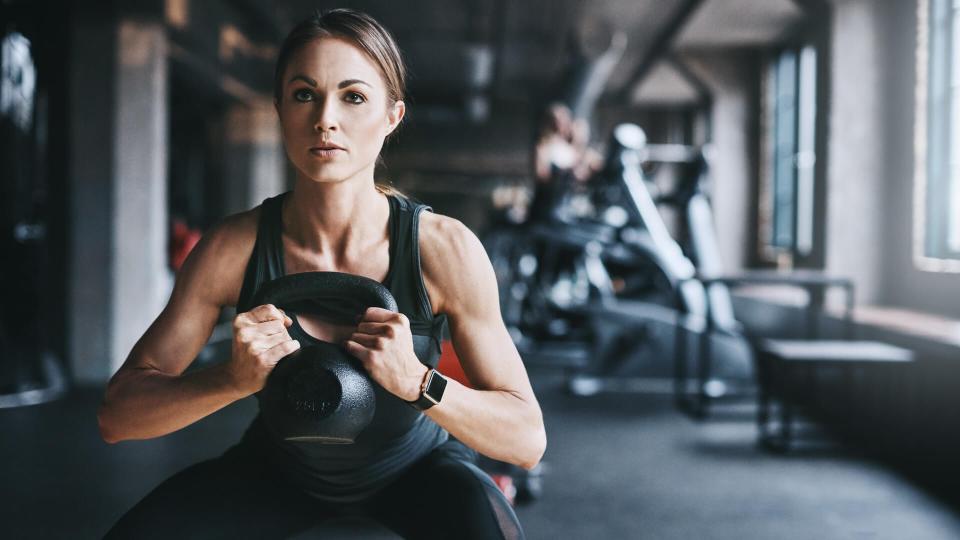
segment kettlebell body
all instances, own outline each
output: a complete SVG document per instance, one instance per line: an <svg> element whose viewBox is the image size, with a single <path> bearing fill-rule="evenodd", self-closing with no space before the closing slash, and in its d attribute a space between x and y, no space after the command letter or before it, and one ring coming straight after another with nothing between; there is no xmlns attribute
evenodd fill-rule
<svg viewBox="0 0 960 540"><path fill-rule="evenodd" d="M301 342L301 348L280 360L271 373L260 395L260 409L266 427L275 436L284 440L325 444L351 444L372 420L376 410L376 396L373 382L366 373L361 364L338 345L307 336L306 343ZM388 289L378 282L359 276L334 272L308 272L280 277L264 284L254 297L255 305L271 304L294 314L313 314L335 324L354 324L367 307L372 306L397 311L396 303Z"/></svg>

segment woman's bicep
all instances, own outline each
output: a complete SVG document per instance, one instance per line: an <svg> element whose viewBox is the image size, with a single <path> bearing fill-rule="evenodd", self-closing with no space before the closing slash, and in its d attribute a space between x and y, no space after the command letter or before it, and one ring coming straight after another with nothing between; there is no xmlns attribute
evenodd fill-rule
<svg viewBox="0 0 960 540"><path fill-rule="evenodd" d="M186 369L202 348L211 334L220 312L220 307L202 297L184 295L180 297L175 293L162 311L134 347L121 370L129 367L150 369L172 375L179 375Z"/></svg>
<svg viewBox="0 0 960 540"><path fill-rule="evenodd" d="M454 314L449 314L451 339L464 372L473 387L479 390L501 390L524 396L532 394L528 378L520 357L508 332L501 321L472 316L468 313Z"/></svg>

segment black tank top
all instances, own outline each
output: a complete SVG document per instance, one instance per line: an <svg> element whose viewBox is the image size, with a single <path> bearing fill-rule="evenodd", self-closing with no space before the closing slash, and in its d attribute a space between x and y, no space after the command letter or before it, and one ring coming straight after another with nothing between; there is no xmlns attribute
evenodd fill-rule
<svg viewBox="0 0 960 540"><path fill-rule="evenodd" d="M320 499L331 502L348 503L365 499L388 484L412 464L448 439L446 431L402 400L375 384L377 402L375 415L370 425L349 445L329 445L301 442L289 442L273 435L258 414L244 435L243 444L253 444L287 481ZM445 315L434 316L421 275L418 242L419 213L430 208L397 196L388 196L390 210L389 223L389 270L383 282L396 299L399 311L408 317L413 335L414 352L424 365L434 367L438 364ZM256 243L247 266L237 308L238 314L252 309L251 300L262 283L285 275L281 211L285 193L265 200L261 206ZM307 334L295 319L288 331L293 339L304 340Z"/></svg>
<svg viewBox="0 0 960 540"><path fill-rule="evenodd" d="M573 191L576 180L572 171L551 165L550 179L546 182L536 181L534 189L534 193L528 211L527 222L548 225L563 221L563 207L567 199Z"/></svg>

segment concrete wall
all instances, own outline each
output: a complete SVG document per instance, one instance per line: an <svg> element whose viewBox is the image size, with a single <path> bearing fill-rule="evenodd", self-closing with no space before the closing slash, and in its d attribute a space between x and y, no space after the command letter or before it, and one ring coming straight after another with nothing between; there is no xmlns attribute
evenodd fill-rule
<svg viewBox="0 0 960 540"><path fill-rule="evenodd" d="M710 170L712 182L711 190L717 236L720 252L726 271L733 273L745 267L749 259L753 222L753 186L756 180L757 133L755 129L759 107L759 66L756 55L746 50L724 50L688 52L684 55L691 67L710 89L713 100L711 117L713 150Z"/></svg>
<svg viewBox="0 0 960 540"><path fill-rule="evenodd" d="M883 260L883 231L885 173L884 152L884 130L890 128L885 117L884 91L882 87L883 71L889 65L883 51L882 16L874 0L845 0L834 3L832 60L831 117L829 123L829 157L827 182L826 235L826 271L855 279L859 303L877 303L880 299L880 279Z"/></svg>

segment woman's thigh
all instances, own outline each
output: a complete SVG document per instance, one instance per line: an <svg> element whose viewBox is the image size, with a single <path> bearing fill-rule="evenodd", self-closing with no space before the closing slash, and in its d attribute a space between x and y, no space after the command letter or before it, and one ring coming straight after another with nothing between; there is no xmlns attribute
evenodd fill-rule
<svg viewBox="0 0 960 540"><path fill-rule="evenodd" d="M378 494L372 502L370 511L375 519L407 538L429 539L523 539L524 535L516 515L509 503L487 474L474 465L470 450L457 441L452 440L440 447L416 464L395 482Z"/></svg>
<svg viewBox="0 0 960 540"><path fill-rule="evenodd" d="M124 515L106 535L106 539L123 539L174 538L178 540L222 538L285 538L310 527L326 517L321 503L279 482L262 463L243 447L235 446L219 457L190 466L164 481Z"/></svg>

